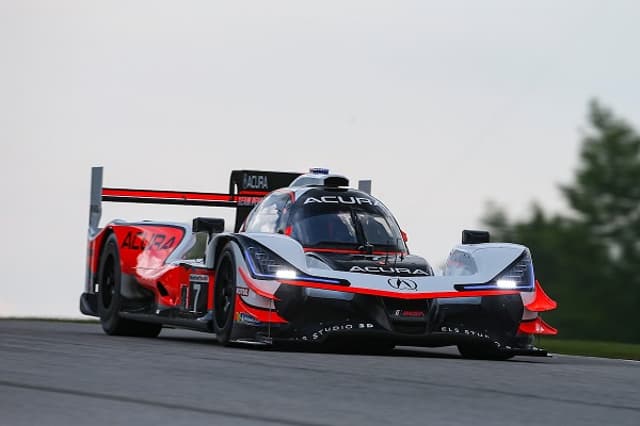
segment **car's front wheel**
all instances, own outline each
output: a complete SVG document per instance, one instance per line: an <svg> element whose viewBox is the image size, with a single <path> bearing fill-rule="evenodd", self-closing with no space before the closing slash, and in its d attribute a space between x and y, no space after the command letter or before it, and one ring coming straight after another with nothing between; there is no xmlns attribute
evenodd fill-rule
<svg viewBox="0 0 640 426"><path fill-rule="evenodd" d="M232 243L228 243L222 251L217 264L214 286L214 319L213 324L216 337L219 343L226 346L230 343L231 339L234 319L236 290L236 265Z"/></svg>

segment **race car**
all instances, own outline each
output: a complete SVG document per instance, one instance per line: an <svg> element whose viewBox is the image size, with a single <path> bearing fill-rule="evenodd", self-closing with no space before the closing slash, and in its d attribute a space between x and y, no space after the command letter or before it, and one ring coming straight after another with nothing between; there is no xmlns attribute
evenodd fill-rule
<svg viewBox="0 0 640 426"><path fill-rule="evenodd" d="M489 242L489 232L463 230L461 244L453 247L439 276L425 259L410 252L407 236L387 207L370 193L370 181L361 182L360 189L350 188L348 178L317 167L304 174L239 169L231 173L228 194L102 187L103 168L93 167L92 175L86 288L80 299L81 313L99 317L105 334L156 337L164 326L180 327L214 333L221 344L274 345L287 342L347 345L359 347L391 349L397 345L434 347L456 345L464 358L507 359L516 355L546 356L547 352L533 345L535 335L554 335L558 331L543 321L539 313L557 308L555 302L545 293L535 277L530 251L522 245ZM102 201L215 206L236 208L234 232L226 232L223 218L196 217L191 224L153 221L126 222L117 219L99 229Z"/></svg>

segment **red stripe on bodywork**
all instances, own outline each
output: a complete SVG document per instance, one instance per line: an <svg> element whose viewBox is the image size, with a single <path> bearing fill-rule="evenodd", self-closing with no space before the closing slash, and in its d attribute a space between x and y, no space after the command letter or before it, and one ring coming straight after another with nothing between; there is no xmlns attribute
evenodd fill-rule
<svg viewBox="0 0 640 426"><path fill-rule="evenodd" d="M266 191L246 190L240 190L238 193L238 195L243 195L260 196L264 196L268 194L270 192Z"/></svg>
<svg viewBox="0 0 640 426"><path fill-rule="evenodd" d="M261 289L256 284L252 279L243 269L239 267L238 270L243 280L252 291L261 296L273 300L280 300L276 296Z"/></svg>
<svg viewBox="0 0 640 426"><path fill-rule="evenodd" d="M323 248L304 247L304 252L321 252L343 254L369 254L359 250L347 249ZM387 255L391 256L396 255L402 255L406 254L402 252L380 251L374 251L370 254L377 255Z"/></svg>
<svg viewBox="0 0 640 426"><path fill-rule="evenodd" d="M207 309L211 311L214 307L214 302L213 298L214 298L215 276L216 275L212 274L210 275L209 276L209 285L207 291Z"/></svg>
<svg viewBox="0 0 640 426"><path fill-rule="evenodd" d="M521 322L521 323L518 329L518 332L526 334L545 335L557 335L558 331L545 322L539 316L534 320Z"/></svg>
<svg viewBox="0 0 640 426"><path fill-rule="evenodd" d="M166 199L196 201L223 201L230 202L235 201L235 196L227 194L215 193L188 192L174 191L145 190L133 189L109 188L103 188L102 192L102 196L114 197L133 198Z"/></svg>
<svg viewBox="0 0 640 426"><path fill-rule="evenodd" d="M426 299L443 298L466 297L491 296L518 294L519 292L515 290L487 290L467 291L461 292L457 291L445 292L431 292L427 293L411 292L400 293L391 291L373 289L359 288L313 282L309 281L291 280L279 280L282 284L343 292L372 295L386 297L402 299Z"/></svg>
<svg viewBox="0 0 640 426"><path fill-rule="evenodd" d="M535 299L530 303L525 306L527 310L534 312L541 312L556 309L557 303L546 294L542 288L542 287L537 279L535 282Z"/></svg>
<svg viewBox="0 0 640 426"><path fill-rule="evenodd" d="M266 323L289 323L278 314L275 310L259 309L251 307L242 301L242 299L238 294L236 297L236 304L235 308L236 322L238 319L238 315L241 313L245 313L250 315L257 319L258 321Z"/></svg>

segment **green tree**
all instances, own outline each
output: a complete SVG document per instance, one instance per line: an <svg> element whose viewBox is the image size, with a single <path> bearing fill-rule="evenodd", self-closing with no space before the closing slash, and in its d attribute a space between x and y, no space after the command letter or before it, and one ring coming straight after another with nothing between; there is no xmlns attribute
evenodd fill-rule
<svg viewBox="0 0 640 426"><path fill-rule="evenodd" d="M510 221L504 211L494 206L490 207L483 218L497 240L519 242L530 247L534 259L537 276L551 295L559 302L559 310L545 314L545 318L558 327L564 337L604 339L640 342L640 226L640 136L631 126L595 101L589 105L589 128L582 140L579 165L573 182L560 188L571 208L569 215L547 215L540 206L534 205L531 217L523 221Z"/></svg>

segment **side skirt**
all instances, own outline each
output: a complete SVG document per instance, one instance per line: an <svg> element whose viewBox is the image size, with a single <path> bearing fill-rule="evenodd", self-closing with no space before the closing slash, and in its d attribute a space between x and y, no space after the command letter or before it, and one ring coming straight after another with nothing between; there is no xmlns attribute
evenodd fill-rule
<svg viewBox="0 0 640 426"><path fill-rule="evenodd" d="M213 332L212 319L212 313L210 312L203 316L197 319L174 318L158 316L159 315L121 312L119 317L142 322L167 325L199 331L208 332Z"/></svg>

